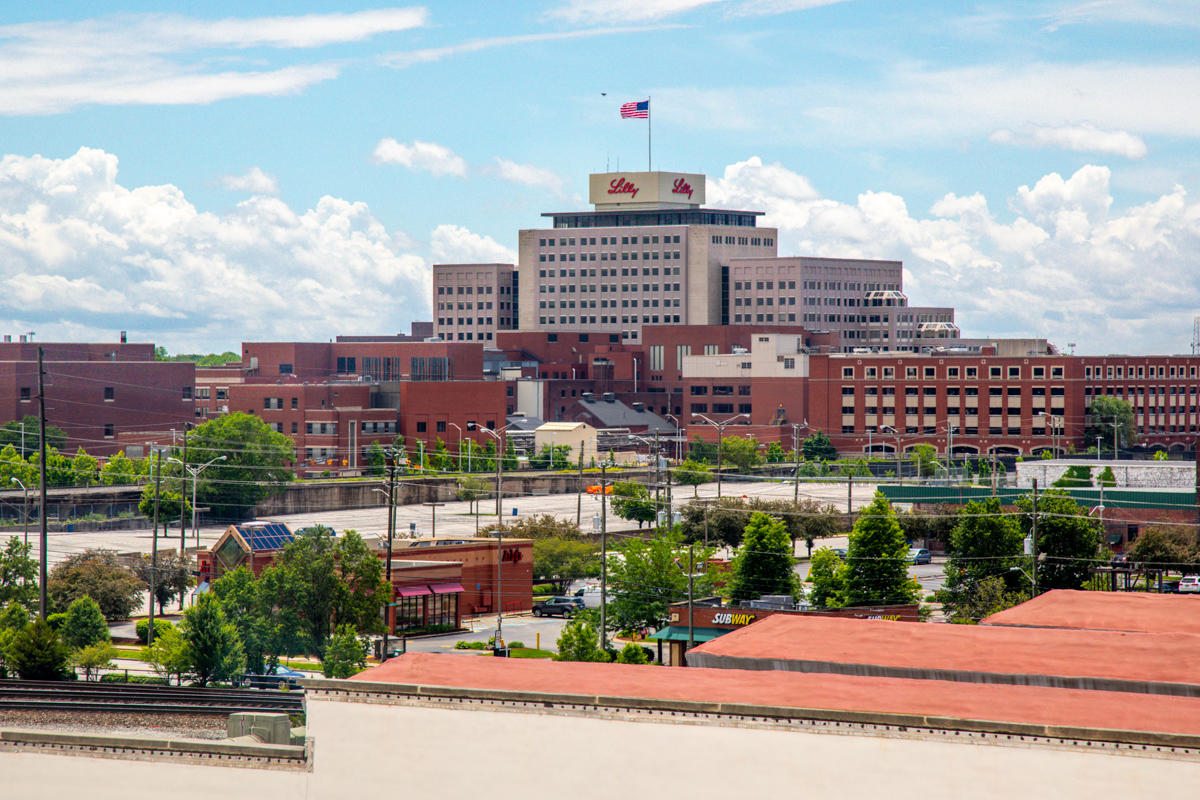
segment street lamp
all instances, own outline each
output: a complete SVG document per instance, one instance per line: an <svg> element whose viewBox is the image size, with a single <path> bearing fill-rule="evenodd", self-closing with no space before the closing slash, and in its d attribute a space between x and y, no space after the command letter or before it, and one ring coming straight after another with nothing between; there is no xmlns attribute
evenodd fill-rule
<svg viewBox="0 0 1200 800"><path fill-rule="evenodd" d="M458 433L458 472L462 473L462 428L458 425L454 423L448 423L448 425L455 428Z"/></svg>
<svg viewBox="0 0 1200 800"><path fill-rule="evenodd" d="M682 449L683 443L686 438L685 429L680 420L675 416L671 414L664 414L665 417L672 420L676 425L677 430L676 435L676 458L677 462L682 462Z"/></svg>
<svg viewBox="0 0 1200 800"><path fill-rule="evenodd" d="M896 461L896 476L899 484L903 484L902 475L902 460L900 442L900 435L897 429L892 426L884 426L879 427L880 433L891 433L895 435L896 443L895 447Z"/></svg>
<svg viewBox="0 0 1200 800"><path fill-rule="evenodd" d="M725 427L740 419L744 418L749 419L749 414L741 413L720 422L717 422L702 414L693 415L718 429L718 438L717 445L718 449L717 458L717 497L720 498L722 490L722 478L721 474L722 460L722 442Z"/></svg>
<svg viewBox="0 0 1200 800"><path fill-rule="evenodd" d="M498 539L496 572L497 578L497 625L495 641L495 646L498 650L502 645L503 606L504 602L503 595L502 564L503 526L502 503L502 470L504 451L504 442L502 434L507 426L499 431L480 426L476 429L495 439L497 444L496 461L496 508L498 529L497 534Z"/></svg>
<svg viewBox="0 0 1200 800"><path fill-rule="evenodd" d="M24 537L24 543L27 547L29 534L28 525L29 521L28 510L28 487L16 477L11 477L11 482L20 485L24 493L23 515Z"/></svg>
<svg viewBox="0 0 1200 800"><path fill-rule="evenodd" d="M192 478L192 527L195 546L199 546L196 503L198 479L201 472L208 467L219 461L227 461L227 456L221 455L201 465L193 467L174 457L169 457L168 462L173 461L181 465Z"/></svg>

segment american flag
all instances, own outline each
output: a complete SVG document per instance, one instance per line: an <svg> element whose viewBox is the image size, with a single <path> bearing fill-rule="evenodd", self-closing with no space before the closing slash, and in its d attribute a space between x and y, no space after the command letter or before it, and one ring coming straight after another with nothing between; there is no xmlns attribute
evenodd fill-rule
<svg viewBox="0 0 1200 800"><path fill-rule="evenodd" d="M621 118L649 119L649 100L632 102L623 104L620 109L620 114Z"/></svg>

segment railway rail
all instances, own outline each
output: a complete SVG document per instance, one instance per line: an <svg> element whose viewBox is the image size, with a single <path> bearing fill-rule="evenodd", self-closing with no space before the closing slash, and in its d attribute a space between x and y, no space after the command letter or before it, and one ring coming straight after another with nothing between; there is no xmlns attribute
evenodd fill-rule
<svg viewBox="0 0 1200 800"><path fill-rule="evenodd" d="M44 710L114 712L120 713L193 714L226 715L239 712L298 713L304 710L303 695L297 692L183 687L109 683L0 680L0 710Z"/></svg>

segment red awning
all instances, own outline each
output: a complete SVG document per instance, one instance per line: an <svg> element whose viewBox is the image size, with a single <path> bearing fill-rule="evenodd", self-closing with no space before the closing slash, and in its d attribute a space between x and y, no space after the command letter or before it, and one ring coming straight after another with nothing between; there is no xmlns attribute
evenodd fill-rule
<svg viewBox="0 0 1200 800"><path fill-rule="evenodd" d="M413 586L405 586L399 587L396 591L398 597L411 597L427 595L431 594L430 588L425 585L415 585Z"/></svg>
<svg viewBox="0 0 1200 800"><path fill-rule="evenodd" d="M434 594L438 594L459 593L464 591L464 587L457 581L452 583L444 583L430 584L430 588Z"/></svg>

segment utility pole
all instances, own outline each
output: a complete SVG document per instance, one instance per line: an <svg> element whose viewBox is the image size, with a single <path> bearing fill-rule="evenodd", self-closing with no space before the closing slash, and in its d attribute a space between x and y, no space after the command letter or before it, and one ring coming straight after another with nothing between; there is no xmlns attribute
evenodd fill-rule
<svg viewBox="0 0 1200 800"><path fill-rule="evenodd" d="M854 478L852 474L847 476L847 519L848 525L852 530L854 521L853 514L853 482Z"/></svg>
<svg viewBox="0 0 1200 800"><path fill-rule="evenodd" d="M798 423L793 423L792 427L793 431L793 455L795 463L794 469L793 490L793 505L798 507L798 488L799 482L800 460L799 431L800 427Z"/></svg>
<svg viewBox="0 0 1200 800"><path fill-rule="evenodd" d="M431 538L436 539L436 508L446 505L444 503L432 501L421 504L431 508Z"/></svg>
<svg viewBox="0 0 1200 800"><path fill-rule="evenodd" d="M577 509L577 517L576 522L577 528L581 527L582 496L584 491L584 476L583 472L584 456L584 444L581 440L578 461Z"/></svg>
<svg viewBox="0 0 1200 800"><path fill-rule="evenodd" d="M184 507L187 494L187 478L188 474L187 461L188 432L191 422L185 422L183 432L182 474L181 479L180 506L180 556L183 560L186 555L186 520ZM180 599L180 608L183 609L184 595L181 590Z"/></svg>
<svg viewBox="0 0 1200 800"><path fill-rule="evenodd" d="M385 462L388 472L388 489L387 552L385 557L389 602L384 611L384 629L381 654L381 662L387 660L389 656L389 635L392 627L394 616L394 590L392 582L392 550L395 531L395 519L394 515L395 501L395 474L396 464L394 451L390 447L385 457Z"/></svg>
<svg viewBox="0 0 1200 800"><path fill-rule="evenodd" d="M46 471L47 457L44 370L44 350L39 345L38 352L39 443L40 457L39 471L40 479L40 533L39 556L39 612L42 619L46 621L48 612L47 595L47 571L48 551L47 528L47 484Z"/></svg>
<svg viewBox="0 0 1200 800"><path fill-rule="evenodd" d="M694 608L694 542L689 547L688 597L688 642L687 649L690 650L695 646L694 637L693 606ZM686 652L683 666L686 666Z"/></svg>
<svg viewBox="0 0 1200 800"><path fill-rule="evenodd" d="M606 495L607 491L606 472L606 463L601 461L601 480L600 484L601 504L601 589L600 612L600 645L602 650L607 650L607 558Z"/></svg>
<svg viewBox="0 0 1200 800"><path fill-rule="evenodd" d="M1035 598L1038 594L1038 556L1037 533L1038 513L1037 509L1038 495L1038 488L1037 479L1033 479L1032 484L1032 513L1031 536L1032 551L1033 561L1031 575L1032 593L1031 597Z"/></svg>
<svg viewBox="0 0 1200 800"><path fill-rule="evenodd" d="M154 499L152 549L149 588L149 611L147 635L147 646L152 645L154 638L156 589L157 577L157 538L159 515L159 506L161 482L161 449L155 447L155 495Z"/></svg>
<svg viewBox="0 0 1200 800"><path fill-rule="evenodd" d="M661 512L661 483L659 453L659 432L655 429L654 434L653 447L655 494L656 523L661 531L662 524L659 520L659 515Z"/></svg>

